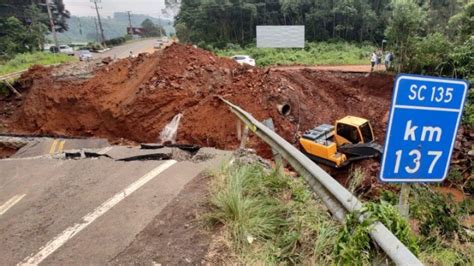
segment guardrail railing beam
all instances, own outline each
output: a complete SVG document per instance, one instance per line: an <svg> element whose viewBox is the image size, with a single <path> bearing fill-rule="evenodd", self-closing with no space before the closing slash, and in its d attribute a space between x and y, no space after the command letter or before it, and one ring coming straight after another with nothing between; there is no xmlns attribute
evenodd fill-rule
<svg viewBox="0 0 474 266"><path fill-rule="evenodd" d="M362 204L355 196L306 156L280 136L268 128L244 110L221 97L220 98L240 120L244 122L250 130L264 141L273 149L279 153L298 173L305 178L311 188L321 199L325 204L329 210L338 221L343 222L347 213L350 213L361 210ZM380 222L375 222L370 232L370 236L392 261L397 265L423 265L416 256L394 235ZM359 217L362 222L364 217Z"/></svg>

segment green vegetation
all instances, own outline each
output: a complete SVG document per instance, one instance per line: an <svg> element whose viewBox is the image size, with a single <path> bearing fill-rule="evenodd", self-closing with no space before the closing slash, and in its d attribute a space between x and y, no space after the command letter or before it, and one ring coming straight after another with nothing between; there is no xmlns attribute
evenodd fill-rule
<svg viewBox="0 0 474 266"><path fill-rule="evenodd" d="M238 259L232 263L257 264L365 265L387 260L367 234L375 221L380 221L404 244L425 263L432 265L472 265L472 237L465 232L460 223L465 216L474 212L472 200L457 204L442 195L422 186L415 187L413 193L416 200L411 200L411 212L410 223L401 217L395 205L398 203L397 194L388 190L382 191L380 202L366 202L360 212L348 215L343 225L335 223L318 200L313 199L313 195L304 183L303 179L289 177L276 170L269 170L260 165L244 165L234 164L223 169L212 177L210 201L211 210L204 218L213 226L221 225L224 230L224 240ZM361 169L355 169L353 175L356 183L364 177ZM362 224L358 220L361 214L366 218ZM416 235L411 228L416 228Z"/></svg>
<svg viewBox="0 0 474 266"><path fill-rule="evenodd" d="M151 19L145 19L141 24L142 27L144 32L145 37L160 37L166 35L166 31L165 30L162 26L154 24Z"/></svg>
<svg viewBox="0 0 474 266"><path fill-rule="evenodd" d="M464 112L465 112L465 115L463 117L465 125L466 124L472 129L474 129L474 91L471 90L469 93L467 101Z"/></svg>
<svg viewBox="0 0 474 266"><path fill-rule="evenodd" d="M267 48L263 49L250 46L241 49L239 45L228 44L226 49L214 49L214 52L221 56L230 56L242 54L255 58L257 65L262 66L281 64L286 65L294 64L315 65L321 64L322 65L359 64L368 64L370 54L374 51L374 47L369 44L360 45L342 42L332 43L321 42L319 43L307 43L305 49L281 49ZM212 49L209 45L204 48Z"/></svg>
<svg viewBox="0 0 474 266"><path fill-rule="evenodd" d="M251 264L260 263L266 264L289 263L293 264L313 262L323 265L328 265L334 262L333 253L335 245L335 240L340 226L336 224L321 205L312 198L312 194L303 183L302 179L296 179L288 177L275 170L269 170L257 165L237 166L233 165L223 170L214 176L212 184L211 199L210 198L212 209L207 218L213 225L220 224L224 225L226 238L232 243L231 247L241 263Z"/></svg>
<svg viewBox="0 0 474 266"><path fill-rule="evenodd" d="M49 65L63 63L77 60L76 57L64 55L65 54L56 54L41 52L36 52L34 53L30 53L20 54L16 55L13 59L5 62L4 64L0 65L0 75L3 75L27 69L28 68L33 65Z"/></svg>
<svg viewBox="0 0 474 266"><path fill-rule="evenodd" d="M46 35L51 31L46 6L42 0L34 0L32 1L3 1L0 4L0 60L11 59L18 53L41 51L46 41ZM69 13L66 9L62 0L54 0L51 5L52 12L55 23L55 29L59 32L67 30L67 26L66 19L69 18Z"/></svg>
<svg viewBox="0 0 474 266"><path fill-rule="evenodd" d="M345 265L369 265L372 261L376 260L379 255L377 248L372 243L369 234L371 227L374 222L379 221L385 225L396 237L417 256L419 249L415 235L412 233L407 221L401 217L397 210L393 206L383 201L379 204L371 202L365 204L360 213L354 213L347 215L343 229L338 236L335 254L338 264ZM358 220L361 214L367 218L361 224Z"/></svg>
<svg viewBox="0 0 474 266"><path fill-rule="evenodd" d="M471 197L460 203L456 203L449 197L447 197L433 190L428 186L412 186L412 198L410 201L410 220L418 232L417 239L417 243L419 247L419 258L425 263L429 265L471 265L474 261L474 248L472 235L468 235L461 223L461 222L467 215L474 215L474 203ZM398 195L391 191L385 189L381 196L382 201L386 201L393 205L398 204Z"/></svg>
<svg viewBox="0 0 474 266"><path fill-rule="evenodd" d="M58 38L61 43L81 42L83 43L96 42L100 40L95 26L94 17L84 17L72 16L68 21L69 28L68 31L58 34ZM116 12L110 17L102 17L102 21L104 30L104 34L107 39L113 39L121 37L128 34L126 29L129 25L128 13L124 12ZM142 22L148 19L156 25L163 27L168 35L174 34L174 29L169 19L160 19L144 15L131 13L131 17L132 25L135 27L140 27Z"/></svg>
<svg viewBox="0 0 474 266"><path fill-rule="evenodd" d="M386 49L394 52L394 70L401 72L447 76L456 78L473 79L474 64L472 59L474 55L473 19L474 15L474 2L451 0L442 1L412 0L362 0L354 1L336 0L332 1L318 0L311 1L291 0L270 1L258 0L199 0L183 0L181 9L175 21L177 35L181 42L189 42L210 50L219 49L218 53L224 55L244 53L255 57L260 66L276 63L289 64L299 63L304 64L354 64L367 63L365 52L374 50L371 45L380 49L384 40ZM255 49L256 25L305 25L305 37L309 44L306 50L280 49ZM315 42L342 42L340 50L334 50L327 43L311 44ZM353 48L344 42L357 43ZM326 48L318 52L318 47Z"/></svg>

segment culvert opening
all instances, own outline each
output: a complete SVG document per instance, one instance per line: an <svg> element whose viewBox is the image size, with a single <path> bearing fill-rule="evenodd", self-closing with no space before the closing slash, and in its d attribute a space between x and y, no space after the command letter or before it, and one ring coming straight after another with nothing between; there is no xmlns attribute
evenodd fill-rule
<svg viewBox="0 0 474 266"><path fill-rule="evenodd" d="M277 104L277 108L280 114L284 116L286 116L290 115L291 111L291 106L289 104L285 103L284 104L278 105Z"/></svg>

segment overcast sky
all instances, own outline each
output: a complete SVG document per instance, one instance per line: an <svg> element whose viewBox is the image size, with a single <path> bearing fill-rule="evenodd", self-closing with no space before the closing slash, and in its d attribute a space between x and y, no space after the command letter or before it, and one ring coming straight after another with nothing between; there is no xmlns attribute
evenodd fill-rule
<svg viewBox="0 0 474 266"><path fill-rule="evenodd" d="M104 16L111 16L115 12L133 11L132 13L140 14L144 14L156 17L162 16L161 13L161 9L164 8L164 0L102 0L100 4L103 8L99 10L100 14ZM77 16L93 16L96 14L94 9L91 8L93 5L90 0L64 0L65 5L66 9L70 11L72 15Z"/></svg>

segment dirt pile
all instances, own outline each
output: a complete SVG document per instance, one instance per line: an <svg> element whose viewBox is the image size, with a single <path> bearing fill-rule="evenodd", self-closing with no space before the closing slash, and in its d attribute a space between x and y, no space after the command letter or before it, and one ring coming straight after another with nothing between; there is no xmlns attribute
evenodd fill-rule
<svg viewBox="0 0 474 266"><path fill-rule="evenodd" d="M104 137L115 143L128 142L157 142L162 129L179 113L183 114L177 137L177 142L228 149L233 149L238 146L237 119L217 97L222 96L253 114L259 120L273 118L277 133L292 143L296 143L300 133L322 123L331 123L347 115L356 115L371 120L378 143L383 143L393 85L393 76L382 74L363 74L322 71L311 69L294 69L274 70L241 66L229 59L217 57L209 52L189 46L175 44L157 53L124 59L108 64L92 62L92 66L84 65L73 66L69 65L53 68L34 67L24 74L16 85L24 96L19 100L12 97L0 100L0 131L31 134L51 134L75 136L93 136ZM465 154L472 148L473 131L464 131L459 134L453 159L460 172L459 183L469 180L471 161ZM367 161L360 164L368 173L371 185L376 183L379 164L373 161ZM266 145L253 136L248 145L258 150L260 155L269 156L270 152ZM277 111L277 105L287 103L291 108L290 115L284 116ZM347 178L347 170L333 173L343 184Z"/></svg>
<svg viewBox="0 0 474 266"><path fill-rule="evenodd" d="M222 96L250 112L258 119L273 118L278 133L294 144L299 133L320 123L331 123L346 115L356 115L368 118L373 122L377 137L381 141L385 130L384 119L388 110L393 77L385 75L374 75L346 74L309 70L279 71L241 66L229 59L217 57L206 51L183 45L173 45L160 52L150 55L140 55L136 58L120 60L112 64L99 67L93 77L72 79L69 74L67 79L54 73L62 73L60 69L35 67L22 76L19 82L20 89L25 96L12 115L4 119L8 131L19 133L44 133L65 135L106 137L113 141L156 142L163 127L178 113L183 114L177 140L181 142L229 149L237 146L237 119L216 96ZM287 102L291 107L291 114L283 117L275 106ZM254 147L259 145L255 139L250 142Z"/></svg>

